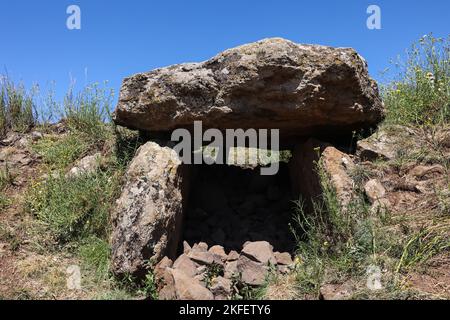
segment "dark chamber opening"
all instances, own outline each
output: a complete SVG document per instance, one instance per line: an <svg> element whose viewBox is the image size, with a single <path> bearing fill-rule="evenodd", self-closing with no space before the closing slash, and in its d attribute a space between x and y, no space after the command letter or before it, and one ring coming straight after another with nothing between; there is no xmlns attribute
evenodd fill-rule
<svg viewBox="0 0 450 320"><path fill-rule="evenodd" d="M235 166L219 165L209 165L195 166L194 180L190 186L190 194L189 203L185 214L183 239L191 245L202 241L210 245L221 245L227 250L241 250L246 241L267 241L274 246L274 251L291 252L295 249L295 242L289 226L294 212L293 195L291 189L288 165L280 162L280 169L277 175L271 176L262 176L259 169L244 169Z"/></svg>

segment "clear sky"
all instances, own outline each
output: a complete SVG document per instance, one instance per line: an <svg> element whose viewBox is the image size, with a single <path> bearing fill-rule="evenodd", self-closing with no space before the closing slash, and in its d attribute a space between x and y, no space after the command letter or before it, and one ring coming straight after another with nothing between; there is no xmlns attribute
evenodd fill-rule
<svg viewBox="0 0 450 320"><path fill-rule="evenodd" d="M437 36L448 36L450 32L450 0L370 0L309 0L193 0L189 1L115 0L0 0L0 73L6 71L15 80L23 80L25 84L38 83L43 87L51 81L55 81L58 96L67 90L71 77L77 81L77 85L108 80L111 87L118 91L123 77L155 68L182 62L202 61L227 48L269 37L283 37L299 43L314 43L335 46L353 47L368 61L372 76L381 81L380 72L389 66L389 60L401 53L422 35L432 32ZM370 30L366 27L367 7L373 3L381 8L382 30ZM67 7L74 4L81 8L81 30L70 30L66 27Z"/></svg>

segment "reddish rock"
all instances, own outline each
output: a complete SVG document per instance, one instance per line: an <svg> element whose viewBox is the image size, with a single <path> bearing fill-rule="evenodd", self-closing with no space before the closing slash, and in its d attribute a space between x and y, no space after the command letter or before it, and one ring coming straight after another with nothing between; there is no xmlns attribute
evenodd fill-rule
<svg viewBox="0 0 450 320"><path fill-rule="evenodd" d="M219 264L223 264L220 258L220 257L217 256L207 251L203 252L204 251L199 251L193 250L189 253L188 257L193 261L199 264L204 265L210 265L214 263Z"/></svg>
<svg viewBox="0 0 450 320"><path fill-rule="evenodd" d="M184 254L188 254L192 249L190 245L185 241L183 243L183 252Z"/></svg>
<svg viewBox="0 0 450 320"><path fill-rule="evenodd" d="M215 298L215 300L226 300L230 298L232 290L232 281L223 277L220 276L213 279L212 280L210 289L213 294Z"/></svg>
<svg viewBox="0 0 450 320"><path fill-rule="evenodd" d="M263 285L265 281L268 273L268 268L260 263L258 263L243 255L242 254L237 262L237 270L241 275L241 279L243 283L254 286L258 286Z"/></svg>
<svg viewBox="0 0 450 320"><path fill-rule="evenodd" d="M345 207L350 203L354 196L354 191L355 189L354 182L350 175L355 166L350 156L340 151L333 147L327 147L322 154L320 162L324 171L328 177L330 186L335 190L337 198L341 206Z"/></svg>
<svg viewBox="0 0 450 320"><path fill-rule="evenodd" d="M197 273L197 266L186 254L182 254L175 262L173 265L173 269L176 269L182 271L187 275L191 277L193 277L198 274Z"/></svg>
<svg viewBox="0 0 450 320"><path fill-rule="evenodd" d="M228 254L227 259L227 261L235 261L239 259L239 253L233 250Z"/></svg>
<svg viewBox="0 0 450 320"><path fill-rule="evenodd" d="M445 170L443 166L439 165L427 166L419 165L410 170L409 175L417 179L422 180L426 180L441 175L445 173Z"/></svg>
<svg viewBox="0 0 450 320"><path fill-rule="evenodd" d="M213 300L214 298L213 294L200 283L200 281L190 277L183 272L179 270L174 269L170 269L173 277L176 296L178 300Z"/></svg>
<svg viewBox="0 0 450 320"><path fill-rule="evenodd" d="M223 247L219 245L214 245L216 246L211 247L208 251L213 254L219 257L224 261L227 259L227 255Z"/></svg>
<svg viewBox="0 0 450 320"><path fill-rule="evenodd" d="M332 136L334 132L348 133L361 128L369 128L377 124L383 119L384 109L377 85L369 76L366 62L354 49L297 44L281 38L271 38L229 49L202 63L191 63L172 66L134 75L124 79L114 117L115 123L134 129L157 132L169 132L177 128L191 128L193 121L202 121L204 127L223 129L252 128L278 128L281 136L311 136L317 133L327 134Z"/></svg>
<svg viewBox="0 0 450 320"><path fill-rule="evenodd" d="M154 272L156 279L163 279L164 277L165 272L167 268L171 268L173 264L173 261L167 257L164 257L154 268Z"/></svg>
<svg viewBox="0 0 450 320"><path fill-rule="evenodd" d="M192 251L197 251L204 252L208 251L208 245L206 243L202 242L198 243L197 243L192 246Z"/></svg>
<svg viewBox="0 0 450 320"><path fill-rule="evenodd" d="M319 177L318 177L316 168L321 154L328 144L313 138L307 140L298 142L295 146L292 153L292 158L289 162L289 170L292 190L295 195L301 195L305 202L305 204L309 210L313 210L313 203L311 199L314 199L319 196L322 192Z"/></svg>
<svg viewBox="0 0 450 320"><path fill-rule="evenodd" d="M238 267L237 269L238 262L236 261L230 261L229 263L228 261L224 268L224 277L230 279L236 274L238 273Z"/></svg>
<svg viewBox="0 0 450 320"><path fill-rule="evenodd" d="M226 237L226 236L225 232L221 229L219 228L211 235L211 239L216 243L223 243L225 241Z"/></svg>
<svg viewBox="0 0 450 320"><path fill-rule="evenodd" d="M241 256L242 254L260 263L265 264L271 263L272 264L276 264L276 260L274 256L273 250L273 246L266 241L257 241L255 242L251 242L246 244L241 252Z"/></svg>
<svg viewBox="0 0 450 320"><path fill-rule="evenodd" d="M281 253L277 252L274 254L277 264L279 265L283 265L287 266L293 264L293 261L291 256L289 253L285 252Z"/></svg>

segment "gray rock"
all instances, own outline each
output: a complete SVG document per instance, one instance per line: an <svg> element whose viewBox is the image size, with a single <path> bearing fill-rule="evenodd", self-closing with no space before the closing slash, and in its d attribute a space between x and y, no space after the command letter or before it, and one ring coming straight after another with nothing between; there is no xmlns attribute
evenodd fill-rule
<svg viewBox="0 0 450 320"><path fill-rule="evenodd" d="M205 252L192 250L188 255L189 258L193 261L201 265L206 265L217 264L222 265L223 263L219 257L215 255L210 252L206 251Z"/></svg>
<svg viewBox="0 0 450 320"><path fill-rule="evenodd" d="M116 123L130 128L151 131L168 131L181 127L190 127L195 120L203 121L204 127L224 128L280 128L282 136L293 135L311 135L326 127L331 135L337 130L347 132L364 127L370 127L380 122L384 115L383 106L376 83L369 77L366 61L351 48L334 48L316 45L303 45L279 38L271 38L227 50L205 62L176 65L138 74L124 79L114 117Z"/></svg>
<svg viewBox="0 0 450 320"><path fill-rule="evenodd" d="M239 253L233 250L231 251L230 251L227 257L227 261L234 261L238 260L239 256Z"/></svg>
<svg viewBox="0 0 450 320"><path fill-rule="evenodd" d="M67 177L72 178L74 178L84 174L91 174L95 172L99 167L101 159L101 153L96 153L96 154L88 156L85 157L78 161L74 167L68 172Z"/></svg>
<svg viewBox="0 0 450 320"><path fill-rule="evenodd" d="M399 150L399 146L401 146L401 150L413 150L421 147L421 142L416 138L422 136L406 126L392 126L380 128L375 134L363 140L357 141L357 155L364 161L372 161L377 159L388 160L392 160L396 158Z"/></svg>
<svg viewBox="0 0 450 320"><path fill-rule="evenodd" d="M227 206L228 201L222 189L214 184L204 184L200 186L202 192L198 194L198 198L196 202L198 203L200 207L210 214L219 210Z"/></svg>
<svg viewBox="0 0 450 320"><path fill-rule="evenodd" d="M365 193L371 204L375 203L376 201L381 199L385 197L386 195L386 191L381 182L376 179L371 179L365 184L364 189Z"/></svg>
<svg viewBox="0 0 450 320"><path fill-rule="evenodd" d="M275 201L279 200L282 196L281 190L276 186L274 185L272 185L268 187L267 192L267 199L270 201Z"/></svg>
<svg viewBox="0 0 450 320"><path fill-rule="evenodd" d="M342 207L342 208L346 208L348 204L352 201L355 195L355 188L353 179L351 178L351 174L355 167L354 163L350 156L340 151L333 147L327 147L322 154L320 161L325 173L328 177L330 186L335 190L337 199Z"/></svg>
<svg viewBox="0 0 450 320"><path fill-rule="evenodd" d="M126 180L112 216L113 228L111 239L112 253L112 271L117 274L142 274L145 270L145 261L152 260L159 261L163 256L175 257L180 238L183 209L183 200L186 199L188 174L174 150L167 147L162 147L153 142L149 142L139 148L137 154L131 163L125 175Z"/></svg>

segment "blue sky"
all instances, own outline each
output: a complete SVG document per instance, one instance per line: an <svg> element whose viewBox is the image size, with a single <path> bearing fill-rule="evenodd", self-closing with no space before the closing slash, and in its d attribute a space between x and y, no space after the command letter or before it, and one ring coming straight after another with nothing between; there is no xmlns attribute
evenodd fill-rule
<svg viewBox="0 0 450 320"><path fill-rule="evenodd" d="M389 60L405 50L414 41L426 33L432 32L437 36L448 36L450 32L450 0L411 1L403 0L331 0L327 1L277 0L222 0L161 1L141 0L43 0L39 1L21 0L0 0L0 68L16 80L21 80L27 85L38 83L44 88L50 81L55 81L58 96L67 90L71 78L76 79L78 87L87 83L109 81L109 85L117 91L123 78L129 75L176 63L204 60L227 48L268 37L283 37L299 43L314 43L335 46L353 47L368 61L372 76L381 81L380 72L389 66ZM82 30L68 30L66 26L66 8L73 3L81 8ZM366 26L367 8L372 3L382 8L382 30L369 30Z"/></svg>

